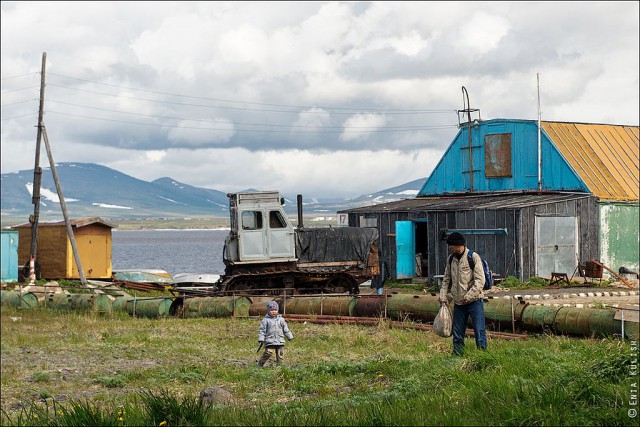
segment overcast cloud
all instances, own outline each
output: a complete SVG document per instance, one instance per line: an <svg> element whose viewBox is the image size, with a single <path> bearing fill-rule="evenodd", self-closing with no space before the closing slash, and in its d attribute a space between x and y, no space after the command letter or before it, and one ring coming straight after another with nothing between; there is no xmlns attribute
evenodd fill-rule
<svg viewBox="0 0 640 427"><path fill-rule="evenodd" d="M463 109L462 86L467 88L472 108L479 108L482 118L537 119L537 72L540 76L542 120L639 125L639 2L625 2L67 2L2 2L1 45L2 108L1 165L3 173L33 168L42 53L46 51L45 123L55 162L95 162L147 181L166 176L196 186L231 192L248 188L272 189L314 197L355 197L428 176L458 131L457 109ZM40 164L49 164L44 153Z"/></svg>

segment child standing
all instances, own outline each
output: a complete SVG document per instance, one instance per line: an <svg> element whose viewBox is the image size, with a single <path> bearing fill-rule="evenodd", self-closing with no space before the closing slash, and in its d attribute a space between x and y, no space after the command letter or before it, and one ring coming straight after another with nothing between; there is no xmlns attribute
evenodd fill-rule
<svg viewBox="0 0 640 427"><path fill-rule="evenodd" d="M263 366L275 352L276 358L276 364L279 366L284 357L283 348L285 344L285 335L288 340L294 339L293 335L289 329L285 319L278 313L279 307L276 301L270 301L267 305L267 312L261 322L258 335L258 341L261 347L264 343L265 349L258 363L259 368Z"/></svg>

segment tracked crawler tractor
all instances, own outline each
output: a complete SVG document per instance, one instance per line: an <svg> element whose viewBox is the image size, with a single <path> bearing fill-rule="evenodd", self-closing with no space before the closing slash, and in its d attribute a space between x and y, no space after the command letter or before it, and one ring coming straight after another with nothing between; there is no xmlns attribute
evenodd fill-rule
<svg viewBox="0 0 640 427"><path fill-rule="evenodd" d="M211 293L223 295L245 293L255 295L276 295L285 292L289 295L320 293L358 293L360 284L379 274L378 249L377 243L378 237L377 229L349 227L305 228L302 223L302 197L298 195L298 228L293 227L283 208L284 200L277 191L228 193L230 208L230 232L225 241L223 256L226 271L213 288Z"/></svg>

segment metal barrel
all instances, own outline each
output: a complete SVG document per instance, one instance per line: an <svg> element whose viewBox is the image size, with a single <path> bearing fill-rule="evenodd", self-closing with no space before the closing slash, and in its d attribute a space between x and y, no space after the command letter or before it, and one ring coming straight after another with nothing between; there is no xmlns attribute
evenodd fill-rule
<svg viewBox="0 0 640 427"><path fill-rule="evenodd" d="M22 293L17 291L12 291L2 290L0 293L1 304L8 306L24 309L36 308L38 305L38 300L37 296L33 293L29 292Z"/></svg>
<svg viewBox="0 0 640 427"><path fill-rule="evenodd" d="M51 293L46 296L45 301L47 306L66 311L95 311L99 313L110 313L112 308L112 303L109 297L103 294L77 294Z"/></svg>
<svg viewBox="0 0 640 427"><path fill-rule="evenodd" d="M112 310L115 312L127 312L127 302L134 299L134 297L125 296L127 297L119 297L114 300L112 304Z"/></svg>
<svg viewBox="0 0 640 427"><path fill-rule="evenodd" d="M251 304L251 300L247 297L243 296L232 296L230 297L187 297L179 298L180 302L178 302L178 298L174 302L171 309L172 314L181 317L193 318L202 317L248 317Z"/></svg>
<svg viewBox="0 0 640 427"><path fill-rule="evenodd" d="M486 326L491 326L493 330L500 330L504 329L511 330L514 326L518 326L522 320L522 314L528 303L510 299L489 299L484 302L485 320Z"/></svg>
<svg viewBox="0 0 640 427"><path fill-rule="evenodd" d="M126 312L133 316L151 318L165 317L170 315L170 309L173 302L173 298L163 297L150 297L146 298L124 297L119 297L113 303L113 310Z"/></svg>
<svg viewBox="0 0 640 427"><path fill-rule="evenodd" d="M285 305L286 314L306 314L325 315L346 316L350 316L350 308L354 303L354 298L346 296L342 297L303 297L287 298Z"/></svg>

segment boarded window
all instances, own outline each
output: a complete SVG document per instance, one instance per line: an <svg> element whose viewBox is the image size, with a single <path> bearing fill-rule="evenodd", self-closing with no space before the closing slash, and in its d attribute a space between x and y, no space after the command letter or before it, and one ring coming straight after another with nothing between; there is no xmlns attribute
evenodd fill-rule
<svg viewBox="0 0 640 427"><path fill-rule="evenodd" d="M377 217L370 217L360 216L360 227L377 227Z"/></svg>
<svg viewBox="0 0 640 427"><path fill-rule="evenodd" d="M511 133L506 134L494 134L485 136L485 176L488 178L512 177L511 154Z"/></svg>

